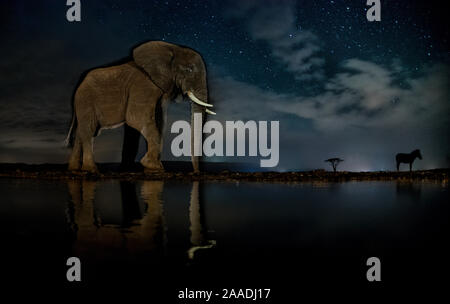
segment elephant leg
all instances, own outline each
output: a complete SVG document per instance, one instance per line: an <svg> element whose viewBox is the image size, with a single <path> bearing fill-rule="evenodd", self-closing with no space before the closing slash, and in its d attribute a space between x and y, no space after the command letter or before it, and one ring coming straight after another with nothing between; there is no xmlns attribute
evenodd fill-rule
<svg viewBox="0 0 450 304"><path fill-rule="evenodd" d="M98 171L94 161L93 150L93 142L95 129L88 126L80 125L77 131L77 140L81 141L82 153L82 165L81 170L86 171L93 173L97 173Z"/></svg>
<svg viewBox="0 0 450 304"><path fill-rule="evenodd" d="M91 140L86 140L88 141L83 142L83 162L81 170L86 171L93 173L97 173L99 171L98 170L95 164L93 154L93 138L92 136Z"/></svg>
<svg viewBox="0 0 450 304"><path fill-rule="evenodd" d="M159 134L160 134L160 149L159 153L162 153L163 147L164 134L166 133L167 123L167 111L168 103L169 102L165 101L160 103L160 114L156 113L155 112L155 116L159 116L160 117L159 121L157 125Z"/></svg>
<svg viewBox="0 0 450 304"><path fill-rule="evenodd" d="M76 137L69 160L68 168L71 172L72 171L80 170L81 164L80 160L81 156L81 145L80 141L78 137Z"/></svg>
<svg viewBox="0 0 450 304"><path fill-rule="evenodd" d="M135 159L138 151L139 146L140 132L135 129L125 124L124 129L124 136L122 152L122 160L120 166L121 170L128 170L132 169L135 163Z"/></svg>
<svg viewBox="0 0 450 304"><path fill-rule="evenodd" d="M141 133L146 140L147 144L147 152L141 160L141 164L147 169L152 171L156 170L159 171L164 169L160 160L161 144L161 135L155 123L149 123L144 126Z"/></svg>

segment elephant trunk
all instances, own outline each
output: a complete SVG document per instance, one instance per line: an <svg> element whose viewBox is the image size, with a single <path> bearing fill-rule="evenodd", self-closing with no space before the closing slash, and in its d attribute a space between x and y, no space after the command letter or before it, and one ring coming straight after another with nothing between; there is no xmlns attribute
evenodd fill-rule
<svg viewBox="0 0 450 304"><path fill-rule="evenodd" d="M194 136L196 128L202 128L203 123L206 121L206 116L205 107L200 105L196 102L192 101L191 104L191 156L193 171L198 173L200 171L199 164L200 157L194 155L194 147L196 143L200 147L197 147L198 151L202 151L202 147L203 143L194 141ZM206 90L194 93L196 97L205 103L207 103L207 97L208 95ZM196 113L200 113L202 116L202 126L197 126L194 118ZM202 132L202 130L199 131Z"/></svg>

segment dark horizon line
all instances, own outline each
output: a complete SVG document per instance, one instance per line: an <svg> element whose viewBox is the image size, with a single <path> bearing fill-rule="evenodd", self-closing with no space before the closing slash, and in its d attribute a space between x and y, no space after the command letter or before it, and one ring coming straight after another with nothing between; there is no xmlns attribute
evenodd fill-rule
<svg viewBox="0 0 450 304"><path fill-rule="evenodd" d="M276 172L283 173L296 172L300 173L305 172L329 172L333 173L333 171L322 168L317 168L313 169L307 168L304 169L294 168L282 171L272 170L274 168L262 168L251 163L239 162L227 162L201 161L200 163L206 166L203 171L223 171L246 172L251 172L255 173L262 172ZM66 171L67 163L41 163L37 164L20 162L12 163L8 163L0 162L0 171L23 170L27 171L31 169L46 170L62 170ZM172 172L177 171L183 172L192 170L192 165L190 161L183 161L163 160L162 162L166 171ZM98 163L100 171L107 170L118 170L120 166L121 162L103 162ZM341 170L335 173L398 173L395 169L391 170L383 170L361 171ZM435 171L450 170L450 167L439 167L441 168L436 168L413 170L413 172L428 172ZM134 162L134 171L139 171L143 170L143 166L138 162ZM410 171L405 169L398 171L401 173Z"/></svg>

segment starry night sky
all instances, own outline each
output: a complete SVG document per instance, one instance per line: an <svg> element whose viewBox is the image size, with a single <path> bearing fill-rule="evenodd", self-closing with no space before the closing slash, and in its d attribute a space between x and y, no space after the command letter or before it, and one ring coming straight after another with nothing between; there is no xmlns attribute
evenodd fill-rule
<svg viewBox="0 0 450 304"><path fill-rule="evenodd" d="M332 157L340 157L346 160L338 167L343 170L394 170L394 154L421 148L424 159L417 163L417 168L449 167L449 69L448 26L444 10L437 1L404 1L382 0L381 22L367 22L365 0L342 1L117 1L82 1L82 22L66 22L66 0L55 1L2 1L0 13L2 43L0 49L0 162L65 162L69 151L61 146L70 122L70 98L82 72L97 66L101 66L128 56L133 46L148 40L160 40L189 46L202 54L207 65L210 94L216 105L217 120L280 120L280 163L276 170L327 168L323 160ZM96 140L96 162L120 161L122 129L102 133ZM188 119L188 103L172 104L169 109L169 124L176 119ZM210 161L232 161L259 162L259 158L236 158L215 158ZM168 133L163 159L175 159L170 154L170 137Z"/></svg>

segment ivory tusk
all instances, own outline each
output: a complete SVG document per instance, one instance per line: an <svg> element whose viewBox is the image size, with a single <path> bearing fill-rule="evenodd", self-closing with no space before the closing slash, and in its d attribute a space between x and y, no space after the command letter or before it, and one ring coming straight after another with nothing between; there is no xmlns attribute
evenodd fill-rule
<svg viewBox="0 0 450 304"><path fill-rule="evenodd" d="M216 115L216 113L208 109L205 109L205 112L212 115Z"/></svg>
<svg viewBox="0 0 450 304"><path fill-rule="evenodd" d="M190 91L188 91L187 94L190 99L194 102L202 106L207 107L213 107L213 105L211 104L206 103L200 100Z"/></svg>

